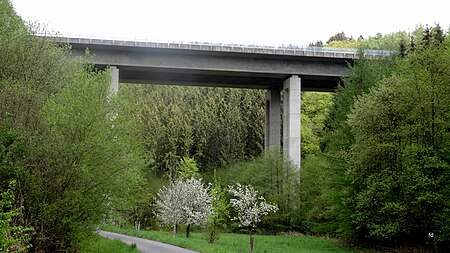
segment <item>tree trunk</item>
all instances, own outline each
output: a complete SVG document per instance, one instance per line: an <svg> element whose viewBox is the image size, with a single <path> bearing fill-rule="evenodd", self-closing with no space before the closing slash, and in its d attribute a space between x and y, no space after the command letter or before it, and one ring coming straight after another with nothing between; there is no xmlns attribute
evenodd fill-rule
<svg viewBox="0 0 450 253"><path fill-rule="evenodd" d="M190 224L188 224L186 228L186 237L189 238L190 228Z"/></svg>
<svg viewBox="0 0 450 253"><path fill-rule="evenodd" d="M251 230L249 231L250 239L250 252L253 253L254 251L254 242L253 231Z"/></svg>
<svg viewBox="0 0 450 253"><path fill-rule="evenodd" d="M177 234L178 226L178 224L174 224L173 229L173 233L176 234Z"/></svg>

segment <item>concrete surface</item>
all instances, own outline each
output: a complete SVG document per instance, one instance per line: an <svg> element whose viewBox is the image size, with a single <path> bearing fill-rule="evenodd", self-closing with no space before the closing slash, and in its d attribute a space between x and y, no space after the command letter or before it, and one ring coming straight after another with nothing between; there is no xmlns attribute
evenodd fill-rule
<svg viewBox="0 0 450 253"><path fill-rule="evenodd" d="M139 238L110 232L104 231L99 231L100 235L109 239L115 239L120 240L127 244L131 245L132 244L136 244L138 250L144 253L199 253L194 251L163 243L146 239Z"/></svg>

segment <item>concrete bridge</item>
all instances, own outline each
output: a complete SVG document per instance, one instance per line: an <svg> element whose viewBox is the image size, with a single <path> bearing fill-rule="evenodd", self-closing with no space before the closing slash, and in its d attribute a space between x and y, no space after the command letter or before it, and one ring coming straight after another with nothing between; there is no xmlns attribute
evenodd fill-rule
<svg viewBox="0 0 450 253"><path fill-rule="evenodd" d="M167 43L94 39L74 38L59 38L71 44L74 55L84 55L87 47L94 56L93 63L100 68L105 68L109 66L112 78L111 88L113 92L117 92L120 83L140 83L186 85L266 89L265 150L279 150L281 146L281 136L283 136L283 152L289 156L294 164L299 168L301 161L301 137L300 133L301 121L301 91L334 91L341 77L349 73L348 65L358 56L357 50L345 49L327 49L310 47L306 48L284 48L249 46L213 44L203 43ZM365 51L366 58L374 58L392 53L384 51ZM281 99L283 103L283 119L281 119ZM283 129L281 129L281 120L283 120Z"/></svg>

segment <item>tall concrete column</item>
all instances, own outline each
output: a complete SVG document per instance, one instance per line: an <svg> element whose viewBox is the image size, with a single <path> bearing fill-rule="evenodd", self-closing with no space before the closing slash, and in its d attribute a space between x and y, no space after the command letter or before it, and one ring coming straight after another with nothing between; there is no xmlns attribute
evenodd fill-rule
<svg viewBox="0 0 450 253"><path fill-rule="evenodd" d="M281 107L280 90L277 88L273 88L268 90L266 94L266 106L265 111L266 109L265 120L265 151L273 150L280 151L281 143Z"/></svg>
<svg viewBox="0 0 450 253"><path fill-rule="evenodd" d="M110 70L111 79L110 90L111 94L117 94L119 87L119 69L115 66L110 66L109 70Z"/></svg>
<svg viewBox="0 0 450 253"><path fill-rule="evenodd" d="M294 75L288 79L284 81L283 86L284 93L283 98L283 153L289 157L292 161L295 166L300 169L301 159L301 79L296 75Z"/></svg>

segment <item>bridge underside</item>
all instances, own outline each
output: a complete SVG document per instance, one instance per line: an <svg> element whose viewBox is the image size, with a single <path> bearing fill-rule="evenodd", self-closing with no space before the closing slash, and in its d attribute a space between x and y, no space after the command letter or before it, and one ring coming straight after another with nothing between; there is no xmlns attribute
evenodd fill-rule
<svg viewBox="0 0 450 253"><path fill-rule="evenodd" d="M243 88L254 89L269 89L282 87L284 81L292 76L288 74L250 73L240 72L214 71L208 71L184 69L152 68L119 66L119 83L126 83L157 84L182 85L193 86L216 87ZM339 82L340 78L333 76L327 77L321 76L321 77L306 75L300 76L302 83L302 91L312 91L333 92L336 88ZM108 66L100 65L96 65L100 69L104 69Z"/></svg>

